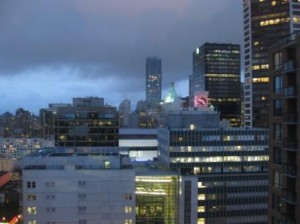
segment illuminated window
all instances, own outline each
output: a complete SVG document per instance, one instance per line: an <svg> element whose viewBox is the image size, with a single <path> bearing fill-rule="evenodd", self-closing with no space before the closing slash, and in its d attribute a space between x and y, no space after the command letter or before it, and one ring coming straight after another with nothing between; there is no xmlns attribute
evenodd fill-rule
<svg viewBox="0 0 300 224"><path fill-rule="evenodd" d="M194 174L196 175L200 173L200 168L198 167L194 167ZM196 160L196 162L197 162L197 161Z"/></svg>
<svg viewBox="0 0 300 224"><path fill-rule="evenodd" d="M300 22L300 17L296 16L298 17L293 17L293 22L298 23Z"/></svg>
<svg viewBox="0 0 300 224"><path fill-rule="evenodd" d="M197 223L198 224L205 224L205 218L198 218Z"/></svg>
<svg viewBox="0 0 300 224"><path fill-rule="evenodd" d="M198 200L205 200L205 194L199 194L198 196Z"/></svg>
<svg viewBox="0 0 300 224"><path fill-rule="evenodd" d="M34 207L28 207L27 210L28 214L37 214L37 209L34 205Z"/></svg>
<svg viewBox="0 0 300 224"><path fill-rule="evenodd" d="M104 161L104 165L105 169L107 169L111 168L111 166L110 161Z"/></svg>
<svg viewBox="0 0 300 224"><path fill-rule="evenodd" d="M125 206L124 210L126 214L127 213L131 213L132 211L132 207L130 206Z"/></svg>
<svg viewBox="0 0 300 224"><path fill-rule="evenodd" d="M260 78L253 78L252 81L254 83L265 83L269 82L269 77L262 77Z"/></svg>
<svg viewBox="0 0 300 224"><path fill-rule="evenodd" d="M195 130L196 128L197 127L193 124L191 124L189 129L191 130Z"/></svg>
<svg viewBox="0 0 300 224"><path fill-rule="evenodd" d="M230 141L230 136L223 136L223 141Z"/></svg>
<svg viewBox="0 0 300 224"><path fill-rule="evenodd" d="M132 219L125 219L125 220L124 224L132 224L132 222L133 224Z"/></svg>
<svg viewBox="0 0 300 224"><path fill-rule="evenodd" d="M205 212L205 206L198 206L198 212Z"/></svg>

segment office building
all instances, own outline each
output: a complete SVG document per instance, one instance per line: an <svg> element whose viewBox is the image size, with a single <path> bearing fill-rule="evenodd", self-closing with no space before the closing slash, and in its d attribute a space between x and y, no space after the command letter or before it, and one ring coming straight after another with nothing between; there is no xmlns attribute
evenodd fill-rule
<svg viewBox="0 0 300 224"><path fill-rule="evenodd" d="M245 114L244 116L245 126L264 127L268 127L269 105L269 82L268 71L269 67L268 52L269 47L275 42L295 32L299 31L300 27L300 2L296 0L275 0L244 0L244 40L245 82L244 86L245 96Z"/></svg>
<svg viewBox="0 0 300 224"><path fill-rule="evenodd" d="M190 79L190 101L193 107L197 107L194 102L198 92L208 91L208 104L214 106L215 109L220 112L220 119L225 119L230 120L231 126L240 126L241 122L241 112L240 65L240 45L230 44L206 43L193 52L193 73Z"/></svg>
<svg viewBox="0 0 300 224"><path fill-rule="evenodd" d="M129 151L129 156L134 160L140 160L138 161L144 160L142 161L152 160L157 157L157 148L158 144L157 137L157 129L132 128L120 128L119 131L119 147L127 147Z"/></svg>
<svg viewBox="0 0 300 224"><path fill-rule="evenodd" d="M129 121L129 128L156 128L158 124L158 119L160 115L160 105L158 104L154 104L150 105L145 101L138 101L137 104L135 112L130 114Z"/></svg>
<svg viewBox="0 0 300 224"><path fill-rule="evenodd" d="M194 121L190 118L196 114L192 115L185 112L187 114L181 113L172 114L173 119L169 119L168 128L159 129L158 134L158 159L169 168L177 170L181 176L181 209L183 219L180 223L190 224L194 223L201 224L215 223L246 224L267 224L268 187L268 172L267 168L268 160L268 149L267 130L255 128L222 128L220 124L214 122L218 120L218 114L209 113L211 114L199 113L198 115L199 119ZM180 122L176 117L182 117Z"/></svg>
<svg viewBox="0 0 300 224"><path fill-rule="evenodd" d="M162 71L162 63L160 58L152 57L146 59L146 101L148 105L154 105L160 102L161 101L161 97Z"/></svg>
<svg viewBox="0 0 300 224"><path fill-rule="evenodd" d="M135 182L136 184L136 223L171 223L178 224L184 222L179 222L179 212L180 208L184 208L179 203L179 189L181 189L181 186L179 174L176 172L168 170L162 170L157 166L155 162L145 162L141 163L135 162L134 165L136 172Z"/></svg>
<svg viewBox="0 0 300 224"><path fill-rule="evenodd" d="M41 132L40 134L42 138L49 139L54 139L55 129L55 117L57 113L57 108L64 107L71 107L72 105L73 104L69 104L65 103L66 104L60 103L52 103L50 104L49 104L48 108L44 109L40 109L39 113L39 117L41 126Z"/></svg>
<svg viewBox="0 0 300 224"><path fill-rule="evenodd" d="M24 223L95 223L99 224L116 223L128 224L141 223L184 223L179 221L183 213L181 209L180 190L182 188L178 172L163 168L155 161L131 162L125 148L119 147L92 148L84 147L75 148L58 148L51 150L41 150L41 154L31 155L23 159L23 203Z"/></svg>
<svg viewBox="0 0 300 224"><path fill-rule="evenodd" d="M54 117L55 125L54 124L55 130L54 129L55 137L55 146L88 146L92 147L103 146L118 146L118 132L119 128L118 123L118 114L116 108L111 106L103 105L102 98L95 101L94 100L90 101L90 98L80 98L75 104L75 100L72 107L60 107L56 108L56 113Z"/></svg>
<svg viewBox="0 0 300 224"><path fill-rule="evenodd" d="M300 223L300 153L299 149L300 131L299 121L300 115L300 69L300 35L292 35L273 44L269 54L270 64L269 74L270 80L270 86L269 90L270 102L269 122L270 134L269 133L270 145L269 186L269 224L277 224L281 223L294 224Z"/></svg>
<svg viewBox="0 0 300 224"><path fill-rule="evenodd" d="M110 148L105 149L108 153L95 149L94 151L74 149L62 149L42 157L38 155L24 158L23 163L23 209L24 223L54 223L103 224L112 223L135 224L135 173L128 156L117 153L110 153L115 150Z"/></svg>

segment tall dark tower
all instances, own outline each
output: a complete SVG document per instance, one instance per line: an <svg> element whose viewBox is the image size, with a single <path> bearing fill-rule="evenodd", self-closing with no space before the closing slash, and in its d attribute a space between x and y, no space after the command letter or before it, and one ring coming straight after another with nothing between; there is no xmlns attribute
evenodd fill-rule
<svg viewBox="0 0 300 224"><path fill-rule="evenodd" d="M269 105L269 97L268 88L270 80L267 74L269 69L268 52L269 47L275 42L299 30L300 28L300 2L297 0L244 0L244 32L245 82L244 87L245 105L245 111L244 116L245 126L264 127L268 127Z"/></svg>
<svg viewBox="0 0 300 224"><path fill-rule="evenodd" d="M161 59L156 57L146 58L146 101L148 105L154 104L160 102L161 98L161 86L162 74L162 70Z"/></svg>
<svg viewBox="0 0 300 224"><path fill-rule="evenodd" d="M204 91L208 91L209 104L215 107L220 113L220 118L230 120L230 126L240 126L241 122L241 99L240 76L240 45L230 44L206 43L201 46L202 47L196 49L193 53L193 74L190 78L190 89L191 103L195 95L199 92Z"/></svg>

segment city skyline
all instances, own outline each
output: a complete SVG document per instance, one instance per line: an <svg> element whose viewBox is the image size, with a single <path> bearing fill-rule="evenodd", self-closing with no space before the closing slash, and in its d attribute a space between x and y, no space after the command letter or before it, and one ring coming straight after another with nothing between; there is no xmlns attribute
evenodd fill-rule
<svg viewBox="0 0 300 224"><path fill-rule="evenodd" d="M216 0L203 3L194 0L165 2L154 1L141 3L133 0L127 0L117 4L113 2L90 0L84 4L79 1L67 1L63 4L57 0L50 3L30 1L25 3L21 2L1 1L0 6L1 10L0 17L3 36L0 37L0 72L1 94L0 113L7 111L14 112L17 108L22 107L37 114L39 108L46 108L49 103L68 103L75 97L97 96L106 98L106 103L117 107L121 101L127 98L132 101L132 110L138 100L145 100L145 75L144 62L147 57L157 56L161 58L163 63L162 98L166 95L169 84L173 81L179 95L188 96L188 77L192 72L192 53L194 49L205 42L212 42L242 44L242 2L230 0Z"/></svg>

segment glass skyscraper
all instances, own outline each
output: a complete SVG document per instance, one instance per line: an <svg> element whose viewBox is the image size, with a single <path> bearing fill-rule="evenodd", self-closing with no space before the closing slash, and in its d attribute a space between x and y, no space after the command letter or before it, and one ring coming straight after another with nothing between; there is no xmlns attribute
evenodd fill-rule
<svg viewBox="0 0 300 224"><path fill-rule="evenodd" d="M209 104L215 107L220 113L220 118L230 120L230 126L240 126L241 120L241 105L240 72L240 45L230 44L206 43L201 46L202 47L196 49L193 53L193 75L190 76L190 102L193 102L194 96L199 92L204 91L208 91Z"/></svg>
<svg viewBox="0 0 300 224"><path fill-rule="evenodd" d="M160 102L161 98L161 88L162 72L162 68L161 59L156 57L146 58L146 101L148 105L154 104Z"/></svg>

